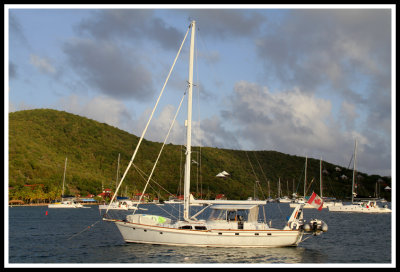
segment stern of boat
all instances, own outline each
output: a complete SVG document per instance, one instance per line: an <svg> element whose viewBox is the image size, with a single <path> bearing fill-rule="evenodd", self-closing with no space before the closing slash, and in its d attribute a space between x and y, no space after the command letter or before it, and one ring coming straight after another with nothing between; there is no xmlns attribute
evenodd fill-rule
<svg viewBox="0 0 400 272"><path fill-rule="evenodd" d="M311 219L308 223L307 221L303 219L303 204L298 204L300 205L296 206L288 220L284 228L284 230L299 230L304 234L313 234L314 236L322 234L323 232L327 232L328 228L328 226L323 220L317 219Z"/></svg>

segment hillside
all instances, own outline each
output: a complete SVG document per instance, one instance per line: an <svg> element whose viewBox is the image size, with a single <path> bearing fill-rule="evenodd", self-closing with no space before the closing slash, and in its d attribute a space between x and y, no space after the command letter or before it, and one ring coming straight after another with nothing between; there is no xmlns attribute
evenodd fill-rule
<svg viewBox="0 0 400 272"><path fill-rule="evenodd" d="M44 184L39 186L43 199L51 200L60 195L63 175L65 158L68 158L66 177L67 194L96 195L104 188L115 188L118 154L120 154L120 178L126 168L138 141L138 137L115 127L83 117L65 112L48 109L38 109L9 113L9 175L10 197L17 199L24 198L25 185ZM191 189L198 196L201 191L204 197L213 198L217 194L224 194L230 199L245 199L254 195L255 181L259 179L261 188L257 186L256 194L260 198L268 197L267 179L270 183L270 193L273 198L277 195L278 180L280 177L283 195L297 191L299 195L303 195L304 168L305 158L289 155L274 151L243 151L204 147L193 147L193 160L202 164L200 168L193 162ZM147 193L167 199L168 193L179 194L179 184L183 184L183 177L180 173L183 166L183 146L169 144L165 148L153 178L160 186L153 182ZM324 174L323 178L324 190L322 195L341 198L350 197L352 171L339 166L341 171L334 170L337 166L323 161ZM135 160L135 165L145 173L149 174L162 144L144 140ZM359 184L360 194L374 195L376 180L382 179L380 195L390 200L390 194L383 190L383 184L391 186L389 177L384 177L359 173ZM121 191L129 196L142 191L145 181L132 166L126 177ZM314 190L319 194L319 160L308 158L307 183L311 183L308 193ZM221 179L214 176L224 170L231 174L229 178ZM347 175L348 180L341 179L341 175ZM195 156L201 153L201 158Z"/></svg>

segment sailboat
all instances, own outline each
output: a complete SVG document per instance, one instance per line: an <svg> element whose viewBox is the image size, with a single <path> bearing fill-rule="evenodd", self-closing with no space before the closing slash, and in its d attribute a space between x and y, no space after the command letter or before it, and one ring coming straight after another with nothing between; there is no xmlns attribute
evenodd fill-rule
<svg viewBox="0 0 400 272"><path fill-rule="evenodd" d="M289 196L286 196L280 197L281 188L280 183L281 185L280 181L280 177L278 180L278 198L276 200L277 202L282 203L290 203L293 201L289 198L287 197Z"/></svg>
<svg viewBox="0 0 400 272"><path fill-rule="evenodd" d="M72 200L64 200L63 195L64 197L64 192L65 178L67 163L67 158L66 156L65 162L63 179L63 183L62 192L61 196L62 198L61 202L59 202L53 203L48 205L48 208L84 208L84 206L80 203L78 203Z"/></svg>
<svg viewBox="0 0 400 272"><path fill-rule="evenodd" d="M352 191L352 199L351 204L344 204L340 203L339 205L328 206L328 210L331 212L346 212L369 213L391 213L391 209L390 209L385 205L384 207L380 207L377 203L377 201L373 199L363 199L359 201L355 202L355 196L357 195L354 189L356 174L356 156L357 146L357 142L355 139L354 157L353 168Z"/></svg>
<svg viewBox="0 0 400 272"><path fill-rule="evenodd" d="M258 200L204 200L194 199L190 193L191 139L192 96L193 80L193 63L196 22L192 20L190 24L174 62L175 62L190 30L191 29L189 57L189 75L187 95L188 99L188 111L186 123L186 155L185 162L183 219L172 219L164 216L148 214L136 214L136 211L129 215L124 220L109 218L106 213L102 220L115 223L125 242L185 246L212 247L273 247L296 246L303 241L303 235L308 234L318 235L326 231L328 227L322 220L314 219L307 222L303 217L302 205L299 205L294 209L284 227L280 229L273 228L264 221L259 221L259 209L264 207L267 202ZM164 86L150 116L149 120L141 136L126 170L120 182L122 182L135 157L166 83ZM191 204L204 204L208 206L191 216ZM199 215L207 208L211 209L209 219L198 219ZM155 167L154 166L149 177L149 182ZM160 150L162 150L167 140L166 138ZM148 182L143 190L146 190ZM160 153L155 164L157 163Z"/></svg>
<svg viewBox="0 0 400 272"><path fill-rule="evenodd" d="M314 206L310 205L307 201L305 197L306 197L306 190L307 172L307 163L308 159L306 155L305 162L305 173L304 184L304 188L303 197L301 198L295 199L294 202L290 203L289 206L290 208L294 208L300 204L303 205L303 209L306 208L314 208Z"/></svg>
<svg viewBox="0 0 400 272"><path fill-rule="evenodd" d="M123 210L136 209L136 207L133 202L133 201L123 199L125 200L121 200L111 203L111 205L103 204L101 204L98 206L99 210L105 210L109 209L114 210ZM120 155L119 153L118 158L117 173L116 182L116 186L118 185L119 175L119 167L120 159Z"/></svg>

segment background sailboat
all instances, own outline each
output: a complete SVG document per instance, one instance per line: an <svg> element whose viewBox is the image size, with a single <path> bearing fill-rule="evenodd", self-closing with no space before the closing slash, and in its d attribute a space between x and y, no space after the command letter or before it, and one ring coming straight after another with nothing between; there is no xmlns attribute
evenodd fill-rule
<svg viewBox="0 0 400 272"><path fill-rule="evenodd" d="M67 158L66 156L65 162L63 178L62 192L61 197L61 202L53 203L48 205L48 208L83 208L83 205L72 200L64 200L64 193L65 179L67 163Z"/></svg>
<svg viewBox="0 0 400 272"><path fill-rule="evenodd" d="M330 212L347 212L370 213L390 213L391 209L384 207L379 206L376 200L370 199L362 199L356 202L354 198L358 195L354 191L356 179L356 164L357 144L357 140L355 140L354 157L353 170L352 189L351 200L351 204L340 204L327 207Z"/></svg>

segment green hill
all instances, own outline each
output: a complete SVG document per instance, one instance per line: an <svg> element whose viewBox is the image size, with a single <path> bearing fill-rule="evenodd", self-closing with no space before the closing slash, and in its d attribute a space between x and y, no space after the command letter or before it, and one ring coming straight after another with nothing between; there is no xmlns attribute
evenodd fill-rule
<svg viewBox="0 0 400 272"><path fill-rule="evenodd" d="M47 109L37 109L9 113L9 173L10 199L27 199L27 191L37 188L36 198L51 201L61 194L61 190L65 158L68 158L66 177L67 194L96 195L104 188L115 189L118 153L120 157L120 178L126 168L138 141L138 137L115 127L66 112ZM193 161L202 163L200 168L193 162L191 189L199 198L202 191L203 197L212 198L219 194L224 194L230 199L246 199L256 193L259 198L268 197L269 191L272 198L277 196L278 181L280 177L283 194L293 193L293 189L302 195L303 189L305 157L289 155L274 151L245 151L203 147L193 147ZM180 185L183 186L184 146L168 144L165 148L155 173L148 194L166 199L169 193L179 194ZM323 178L324 190L322 195L341 198L350 197L352 171L341 167L342 171L335 171L336 166L327 162L323 162L324 173ZM135 160L134 164L146 174L150 172L162 144L144 140ZM391 186L389 177L384 177L359 173L359 189L370 195L374 194L376 181L382 178L381 195L390 200L390 195L383 190L383 184ZM136 169L132 166L121 188L120 194L132 195L142 191L145 181ZM314 189L319 194L319 160L308 158L307 181L310 186L308 194ZM214 176L224 170L231 174L229 178L221 179ZM40 186L27 187L25 185L44 184ZM340 179L343 174L347 176L348 180ZM255 186L258 179L260 186ZM200 153L202 157L195 157ZM270 184L269 189L267 179Z"/></svg>

